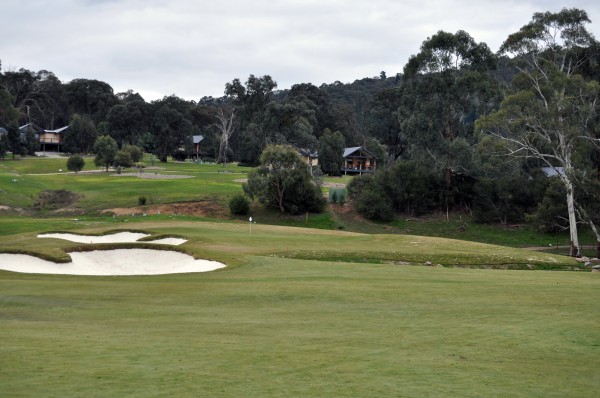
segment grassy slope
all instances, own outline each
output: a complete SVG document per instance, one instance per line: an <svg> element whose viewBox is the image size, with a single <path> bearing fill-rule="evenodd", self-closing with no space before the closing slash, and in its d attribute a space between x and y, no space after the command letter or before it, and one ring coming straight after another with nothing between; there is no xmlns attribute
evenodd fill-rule
<svg viewBox="0 0 600 398"><path fill-rule="evenodd" d="M222 173L224 167L217 165L203 165L188 163L178 163L156 164L161 170L145 170L144 173L174 174L193 176L189 179L152 180L129 176L116 176L114 172L95 174L86 174L58 173L59 168L66 170L66 159L40 158L0 162L0 186L4 191L0 193L0 204L15 207L31 206L35 197L44 189L67 189L85 196L77 205L89 212L112 207L137 206L138 196L146 196L151 203L163 203L190 200L208 196L221 198L225 202L228 197L241 191L241 185L234 180L245 178L248 169L230 165L227 169L227 173ZM93 164L92 159L87 159L87 164ZM124 172L136 172L136 170L124 170ZM86 165L86 170L94 168ZM18 182L11 182L14 178Z"/></svg>
<svg viewBox="0 0 600 398"><path fill-rule="evenodd" d="M600 281L597 274L475 270L322 262L248 256L246 266L209 273L148 277L87 277L24 275L0 271L0 327L4 339L0 349L0 388L5 396L264 396L594 396L600 387L596 370L600 364Z"/></svg>
<svg viewBox="0 0 600 398"><path fill-rule="evenodd" d="M278 257L328 261L373 262L378 263L391 262L430 263L446 265L472 265L535 264L543 268L559 266L574 267L577 263L572 258L505 247L438 238L403 235L381 235L361 234L338 231L317 230L255 224L250 235L249 224L239 222L201 222L181 221L176 218L152 217L140 217L128 223L110 220L86 222L65 220L58 224L68 228L56 228L55 219L38 220L35 224L20 225L20 218L5 218L3 222L7 230L12 230L14 225L21 232L4 235L0 245L0 251L20 249L40 253L46 256L63 257L62 248L72 248L78 245L66 241L35 238L38 232L61 229L68 230L75 229L87 233L100 233L116 229L137 229L160 235L171 234L189 237L189 242L181 246L197 257L208 257L212 259L242 263L245 255L252 254L269 255Z"/></svg>

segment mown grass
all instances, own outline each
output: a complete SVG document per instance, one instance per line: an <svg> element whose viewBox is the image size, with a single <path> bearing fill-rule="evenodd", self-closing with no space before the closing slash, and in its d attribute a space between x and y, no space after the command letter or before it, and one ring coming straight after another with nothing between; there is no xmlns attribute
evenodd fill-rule
<svg viewBox="0 0 600 398"><path fill-rule="evenodd" d="M82 244L36 237L38 233L57 230L97 235L124 229L148 232L152 237L179 236L189 240L177 248L196 257L224 261L228 268L210 273L138 277L92 277L22 274L0 271L0 390L3 396L144 396L263 396L408 396L594 396L600 387L596 370L600 364L600 277L590 272L503 271L452 267L508 266L570 269L578 267L573 258L504 247L412 235L368 234L267 225L274 222L331 229L338 221L329 214L279 218L275 213L262 212L250 231L249 221L205 221L185 216L42 218L6 216L0 218L0 251L27 252L57 260L66 260L68 251L81 249ZM124 201L127 186L107 188L124 180L141 190L137 180L119 176L101 183L90 176L71 186L89 193L96 189L116 202ZM193 176L201 189L228 192L239 176L205 170ZM168 170L191 174L197 165L179 164ZM161 181L152 192L167 193L179 187L173 185L163 186ZM401 263L423 264L427 261L447 267L406 266ZM94 245L100 249L116 245Z"/></svg>
<svg viewBox="0 0 600 398"><path fill-rule="evenodd" d="M56 158L30 158L20 160L0 162L0 205L22 208L31 207L37 196L41 191L49 189L65 189L83 195L77 206L86 212L94 212L108 208L137 206L139 196L146 196L150 204L167 203L194 200L207 197L219 198L225 205L228 198L241 191L241 184L235 180L245 178L248 169L229 164L226 169L222 165L168 162L155 164L161 169L142 170L146 174L186 175L192 178L180 179L143 179L136 176L118 176L113 169L107 173L90 174L84 173L75 174L66 172L66 159ZM93 170L93 159L86 159L86 170ZM140 173L135 169L125 169L123 173Z"/></svg>
<svg viewBox="0 0 600 398"><path fill-rule="evenodd" d="M596 370L600 364L600 279L597 274L454 269L296 260L250 255L243 266L208 273L145 277L89 277L34 275L0 272L0 324L3 342L0 346L0 387L3 396L94 396L99 397L132 396L155 397L163 396L270 397L293 396L402 396L411 397L434 396L595 396L600 386Z"/></svg>

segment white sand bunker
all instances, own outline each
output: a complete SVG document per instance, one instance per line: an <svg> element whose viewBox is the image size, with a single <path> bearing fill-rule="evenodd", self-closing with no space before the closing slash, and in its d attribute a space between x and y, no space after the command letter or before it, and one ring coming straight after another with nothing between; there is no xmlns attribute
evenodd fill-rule
<svg viewBox="0 0 600 398"><path fill-rule="evenodd" d="M96 244L107 243L129 243L136 242L143 238L150 236L150 235L142 233L124 232L120 232L108 235L96 236L80 235L65 233L55 233L39 234L37 238L54 238L72 241L72 242ZM164 238L150 241L143 241L143 243L148 243L172 245L180 245L186 242L186 239L178 238Z"/></svg>
<svg viewBox="0 0 600 398"><path fill-rule="evenodd" d="M30 255L0 253L0 269L17 272L26 273L55 274L107 276L123 275L152 275L206 272L226 267L222 263L206 260L197 260L187 254L171 251L144 249L117 249L115 250L101 250L86 252L77 252L69 253L72 259L71 263L56 263L48 261Z"/></svg>

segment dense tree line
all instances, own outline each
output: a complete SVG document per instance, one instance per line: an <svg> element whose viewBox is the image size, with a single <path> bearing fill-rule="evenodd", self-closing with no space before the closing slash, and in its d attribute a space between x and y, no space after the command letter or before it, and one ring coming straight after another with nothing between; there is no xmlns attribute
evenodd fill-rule
<svg viewBox="0 0 600 398"><path fill-rule="evenodd" d="M372 219L391 219L398 213L422 214L435 211L470 210L479 221L511 223L532 220L549 231L569 227L573 233L582 222L595 229L600 212L595 208L600 162L597 107L600 75L600 46L585 27L589 20L584 10L564 9L559 12L536 13L530 22L506 39L499 52L494 54L485 43L477 43L466 31L448 32L440 31L425 39L401 72L389 77L385 72L346 84L338 81L318 87L307 82L280 91L272 76L249 76L245 81L237 78L225 84L222 98L204 97L195 102L172 96L148 102L132 90L115 94L109 84L97 80L77 79L63 83L50 71L0 71L0 127L6 128L0 152L26 153L15 133L16 126L33 123L47 130L69 125L65 138L64 149L77 154L90 152L97 137L110 137L120 149L133 144L165 161L174 153L192 155L192 136L203 135L201 156L222 162L235 161L251 166L261 165L261 152L270 145L287 145L319 152L321 168L328 174L339 175L340 147L364 146L378 157L379 172L355 179L348 190L358 209ZM540 170L543 166L554 170L552 179ZM577 236L572 234L573 246L578 246Z"/></svg>

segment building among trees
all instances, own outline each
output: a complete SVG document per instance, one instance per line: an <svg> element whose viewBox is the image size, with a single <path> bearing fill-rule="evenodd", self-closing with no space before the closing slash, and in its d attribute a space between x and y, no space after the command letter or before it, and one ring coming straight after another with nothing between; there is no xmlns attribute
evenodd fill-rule
<svg viewBox="0 0 600 398"><path fill-rule="evenodd" d="M377 164L376 165L377 160L375 156L369 152L365 147L352 147L350 148L345 148L343 155L344 161L343 160L342 172L345 174L356 174L371 173L375 171Z"/></svg>
<svg viewBox="0 0 600 398"><path fill-rule="evenodd" d="M62 142L63 144L64 133L68 128L68 126L65 126L58 129L50 130L42 130L39 134L39 141L41 145L44 152L47 150L54 150L60 152Z"/></svg>

